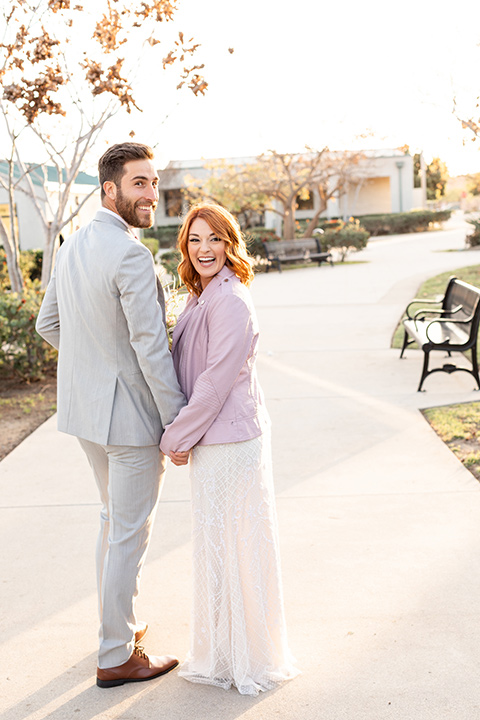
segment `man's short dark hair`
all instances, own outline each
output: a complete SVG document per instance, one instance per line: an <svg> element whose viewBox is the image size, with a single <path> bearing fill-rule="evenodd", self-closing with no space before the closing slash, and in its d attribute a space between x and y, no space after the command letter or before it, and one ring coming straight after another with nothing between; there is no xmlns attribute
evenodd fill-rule
<svg viewBox="0 0 480 720"><path fill-rule="evenodd" d="M133 160L154 159L154 154L152 148L144 144L129 142L112 145L103 155L98 162L99 179L101 190L101 195L102 201L105 196L103 186L106 181L113 181L118 188L124 173L124 167L126 163Z"/></svg>

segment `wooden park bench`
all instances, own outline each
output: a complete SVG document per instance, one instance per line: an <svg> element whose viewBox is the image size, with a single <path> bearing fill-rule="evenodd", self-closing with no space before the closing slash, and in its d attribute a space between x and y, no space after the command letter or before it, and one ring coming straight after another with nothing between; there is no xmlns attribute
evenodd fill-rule
<svg viewBox="0 0 480 720"><path fill-rule="evenodd" d="M323 252L317 239L315 238L303 238L292 241L264 241L265 250L268 263L266 269L266 273L272 265L276 265L280 273L282 263L307 262L312 262L317 261L319 266L323 262L329 262L333 267L333 261L330 252Z"/></svg>
<svg viewBox="0 0 480 720"><path fill-rule="evenodd" d="M421 391L423 383L427 376L435 372L446 372L465 371L473 375L480 390L480 383L477 356L477 339L480 317L480 289L453 277L449 281L443 298L436 300L413 299L406 308L406 317L403 321L404 329L404 338L400 357L402 357L407 346L415 342L424 351L424 362L418 391ZM471 351L471 368L456 365L448 362L441 367L428 370L430 351L446 351L450 358L452 352L465 353ZM441 303L441 308L435 309L424 306ZM412 306L422 304L419 309L413 311Z"/></svg>

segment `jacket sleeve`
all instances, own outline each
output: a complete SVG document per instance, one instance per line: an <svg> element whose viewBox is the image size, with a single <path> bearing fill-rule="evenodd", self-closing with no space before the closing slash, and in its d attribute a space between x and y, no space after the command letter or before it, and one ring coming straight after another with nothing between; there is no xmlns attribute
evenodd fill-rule
<svg viewBox="0 0 480 720"><path fill-rule="evenodd" d="M56 284L56 272L54 268L49 284L45 293L43 301L36 321L36 331L41 337L58 350L60 342L60 323L57 299Z"/></svg>
<svg viewBox="0 0 480 720"><path fill-rule="evenodd" d="M208 304L208 346L206 368L197 378L188 405L182 409L172 424L166 428L160 447L165 454L175 451L186 451L191 449L202 437L217 417L251 351L254 334L250 310L242 299L233 295L219 295Z"/></svg>
<svg viewBox="0 0 480 720"><path fill-rule="evenodd" d="M136 354L139 365L155 401L163 426L171 423L186 401L178 383L168 345L168 339L162 315L162 311L157 299L157 287L154 267L150 250L139 244L133 243L123 257L116 274L121 306L128 326L131 344Z"/></svg>

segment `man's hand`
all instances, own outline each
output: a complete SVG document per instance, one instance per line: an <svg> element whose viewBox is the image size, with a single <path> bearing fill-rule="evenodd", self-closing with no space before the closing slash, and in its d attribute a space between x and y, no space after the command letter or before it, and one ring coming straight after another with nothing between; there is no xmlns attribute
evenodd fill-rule
<svg viewBox="0 0 480 720"><path fill-rule="evenodd" d="M183 452L171 452L169 457L174 465L179 466L186 465L189 460L190 451Z"/></svg>

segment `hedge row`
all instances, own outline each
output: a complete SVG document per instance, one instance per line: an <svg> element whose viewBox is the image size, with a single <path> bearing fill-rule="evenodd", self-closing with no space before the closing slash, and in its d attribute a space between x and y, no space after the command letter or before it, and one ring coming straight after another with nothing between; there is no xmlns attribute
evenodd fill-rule
<svg viewBox="0 0 480 720"><path fill-rule="evenodd" d="M446 221L451 217L452 210L435 211L425 210L416 210L403 213L377 214L355 216L363 228L368 231L371 236L410 233L427 231L432 225ZM320 218L316 226L325 230L337 229L344 222L339 218L326 219ZM296 223L298 237L302 236L309 221L299 219Z"/></svg>
<svg viewBox="0 0 480 720"><path fill-rule="evenodd" d="M447 220L451 217L452 210L437 211L423 210L416 210L404 213L365 215L358 218L361 224L372 236L398 234L410 233L427 231L433 224L440 223Z"/></svg>

